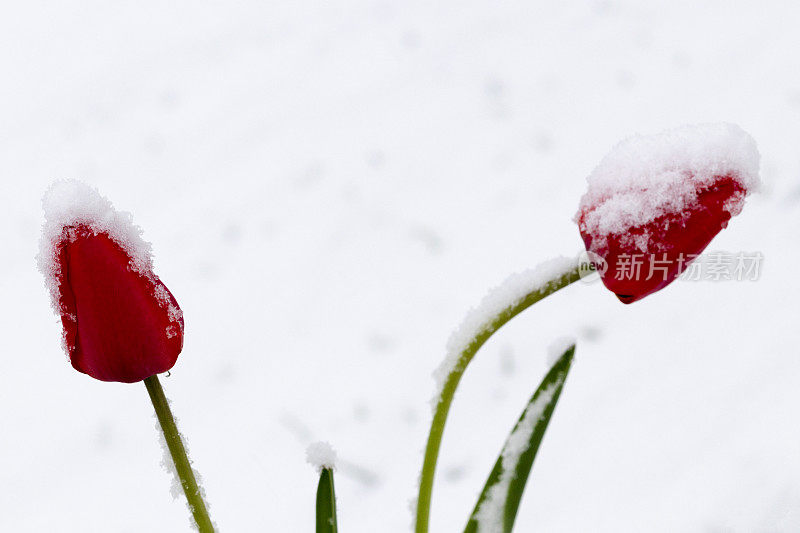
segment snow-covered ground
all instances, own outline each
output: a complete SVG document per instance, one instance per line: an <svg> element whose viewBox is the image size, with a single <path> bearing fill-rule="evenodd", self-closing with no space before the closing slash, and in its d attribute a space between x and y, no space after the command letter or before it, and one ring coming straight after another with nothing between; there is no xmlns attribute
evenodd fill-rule
<svg viewBox="0 0 800 533"><path fill-rule="evenodd" d="M154 248L156 270L185 310L185 351L164 383L222 531L311 531L317 474L304 460L308 443L328 440L338 452L337 489L342 532L405 532L428 427L433 378L452 330L492 285L551 256L576 254L583 246L573 221L586 177L615 142L635 132L651 133L684 123L727 121L739 124L760 143L764 188L709 248L764 253L762 276L758 282L678 282L632 306L624 306L599 283L574 285L524 313L487 343L465 376L446 430L433 504L432 532L461 531L508 432L545 371L547 346L560 335L577 336L576 359L534 467L517 522L518 532L800 531L800 290L795 279L800 252L800 10L795 2L589 1L569 2L379 1L299 2L15 2L0 16L0 357L0 531L188 531L186 505L170 499L170 475L159 467L161 453L145 386L102 383L72 370L60 348L60 327L35 261L42 217L40 198L53 178L75 177L95 185L121 209L131 211Z"/></svg>

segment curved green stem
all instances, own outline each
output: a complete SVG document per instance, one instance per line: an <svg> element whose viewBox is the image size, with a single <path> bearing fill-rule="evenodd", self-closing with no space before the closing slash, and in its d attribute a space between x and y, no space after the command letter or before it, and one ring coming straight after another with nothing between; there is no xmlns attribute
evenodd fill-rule
<svg viewBox="0 0 800 533"><path fill-rule="evenodd" d="M214 533L214 527L211 521L200 489L197 482L178 429L157 375L153 375L145 379L144 382L155 410L178 476L187 499L194 519L201 533Z"/></svg>
<svg viewBox="0 0 800 533"><path fill-rule="evenodd" d="M507 307L484 324L461 353L456 363L445 379L437 405L436 405L425 452L417 503L415 533L428 533L431 499L436 465L440 449L445 424L456 389L468 365L482 345L499 329L522 311L551 294L579 280L581 276L578 265L532 290L521 299Z"/></svg>

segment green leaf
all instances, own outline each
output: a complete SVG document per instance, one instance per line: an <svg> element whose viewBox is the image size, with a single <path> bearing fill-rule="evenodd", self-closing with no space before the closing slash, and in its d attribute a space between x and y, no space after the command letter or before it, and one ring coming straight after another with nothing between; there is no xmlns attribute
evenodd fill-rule
<svg viewBox="0 0 800 533"><path fill-rule="evenodd" d="M338 529L337 527L336 506L333 473L332 469L328 468L323 468L320 473L320 479L317 492L316 505L316 533L337 533Z"/></svg>
<svg viewBox="0 0 800 533"><path fill-rule="evenodd" d="M569 371L576 346L572 344L554 363L529 402L509 436L491 472L465 529L465 533L474 533L487 531L511 533L519 505L532 465Z"/></svg>

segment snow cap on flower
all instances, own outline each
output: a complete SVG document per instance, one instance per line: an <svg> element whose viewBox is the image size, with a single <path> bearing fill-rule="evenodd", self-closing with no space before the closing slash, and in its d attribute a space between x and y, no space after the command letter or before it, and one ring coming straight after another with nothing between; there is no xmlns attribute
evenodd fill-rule
<svg viewBox="0 0 800 533"><path fill-rule="evenodd" d="M153 272L150 245L141 238L142 229L133 224L130 213L116 211L109 200L99 194L97 190L79 181L63 180L52 184L43 199L45 218L37 261L39 269L44 275L52 306L62 320L64 346L75 369L103 381L135 382L168 370L173 366L182 348L184 324L181 310L171 293Z"/></svg>
<svg viewBox="0 0 800 533"><path fill-rule="evenodd" d="M735 124L717 123L682 127L649 136L634 136L620 143L604 158L587 179L588 191L582 198L575 220L588 250L606 262L600 273L604 283L625 303L630 303L662 288L674 280L727 224L730 218L741 212L746 196L759 187L759 153L752 137ZM620 266L639 260L639 272L620 276ZM657 262L658 270L653 274Z"/></svg>

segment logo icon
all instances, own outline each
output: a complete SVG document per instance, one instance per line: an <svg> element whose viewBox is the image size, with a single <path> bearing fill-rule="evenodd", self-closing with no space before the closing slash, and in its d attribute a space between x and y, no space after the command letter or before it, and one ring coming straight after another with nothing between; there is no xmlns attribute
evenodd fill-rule
<svg viewBox="0 0 800 533"><path fill-rule="evenodd" d="M587 284L595 282L599 280L601 275L605 274L608 269L608 264L602 257L595 253L590 251L585 251L578 255L578 262L580 281Z"/></svg>

